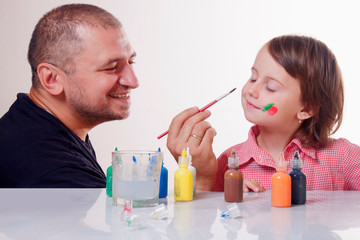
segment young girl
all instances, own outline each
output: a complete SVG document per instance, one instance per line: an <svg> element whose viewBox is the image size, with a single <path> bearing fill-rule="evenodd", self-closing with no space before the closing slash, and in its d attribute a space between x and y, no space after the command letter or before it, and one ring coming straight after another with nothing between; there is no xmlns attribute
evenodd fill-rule
<svg viewBox="0 0 360 240"><path fill-rule="evenodd" d="M305 174L307 179L307 190L360 190L360 147L344 139L333 139L329 136L338 129L342 121L344 97L342 77L335 56L324 43L310 37L289 35L285 35L270 40L259 52L251 69L251 76L242 89L242 105L246 119L255 124L250 130L247 141L231 147L219 156L214 191L224 191L224 174L227 169L227 161L232 149L235 149L240 160L240 169L244 175L244 179L253 180L260 190L271 190L271 176L276 172L275 161L279 159L280 152L284 152L285 158L288 163L288 173L291 169L291 160L294 156L295 151L299 151L303 164L302 170Z"/></svg>
<svg viewBox="0 0 360 240"><path fill-rule="evenodd" d="M170 124L167 146L174 157L178 156L184 147L189 146L192 151L193 164L197 170L197 188L203 190L224 191L224 174L228 168L227 163L232 149L235 149L240 160L240 168L244 177L244 192L251 190L257 192L271 189L271 177L276 171L275 161L279 159L280 152L284 152L288 172L292 171L290 160L294 157L295 151L299 151L303 164L302 170L305 174L307 179L307 190L360 190L360 147L344 139L333 139L329 136L338 129L342 121L344 97L341 73L335 57L325 44L311 37L292 35L285 35L270 40L259 52L251 70L251 76L242 89L242 104L246 119L255 124L250 130L247 141L231 147L221 154L217 161L211 146L216 132L209 123L204 120L210 116L210 111L200 112L198 108L190 108L177 115Z"/></svg>

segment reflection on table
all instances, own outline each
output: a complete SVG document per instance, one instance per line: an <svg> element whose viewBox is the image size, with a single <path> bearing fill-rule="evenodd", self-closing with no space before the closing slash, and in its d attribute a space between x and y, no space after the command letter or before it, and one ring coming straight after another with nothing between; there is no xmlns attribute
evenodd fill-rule
<svg viewBox="0 0 360 240"><path fill-rule="evenodd" d="M356 232L360 233L360 191L311 191L307 193L307 203L303 205L296 205L289 208L280 208L272 207L270 201L270 192L244 194L244 201L237 204L242 213L240 217L233 219L222 219L219 214L230 204L224 201L223 193L198 191L195 200L188 202L175 202L171 190L169 197L159 200L167 205L168 217L162 220L146 218L153 208L137 208L132 211L145 220L139 229L130 230L123 225L121 221L122 208L112 206L112 199L106 196L106 189L0 189L0 239L124 239L331 239L357 239Z"/></svg>

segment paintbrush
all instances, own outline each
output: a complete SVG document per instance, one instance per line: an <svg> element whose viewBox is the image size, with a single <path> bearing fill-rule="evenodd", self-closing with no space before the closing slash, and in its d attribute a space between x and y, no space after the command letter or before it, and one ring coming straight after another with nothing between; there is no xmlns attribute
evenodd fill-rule
<svg viewBox="0 0 360 240"><path fill-rule="evenodd" d="M208 104L203 107L199 110L200 112L204 111L210 107L224 98L237 89L235 88L233 89L229 92L225 94L214 100ZM168 134L168 131L167 131L163 133L157 137L159 139Z"/></svg>

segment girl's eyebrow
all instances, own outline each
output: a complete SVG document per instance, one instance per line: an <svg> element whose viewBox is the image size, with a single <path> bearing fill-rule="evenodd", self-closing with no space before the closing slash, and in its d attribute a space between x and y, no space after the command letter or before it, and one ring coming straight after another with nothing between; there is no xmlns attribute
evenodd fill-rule
<svg viewBox="0 0 360 240"><path fill-rule="evenodd" d="M275 78L267 76L269 79L274 81L281 85L283 88L286 88L284 84Z"/></svg>
<svg viewBox="0 0 360 240"><path fill-rule="evenodd" d="M278 83L283 87L285 88L285 85L280 81L276 78L266 75L265 76L266 78L277 82ZM258 73L258 71L254 66L250 68L252 69L250 70L256 71L254 72Z"/></svg>

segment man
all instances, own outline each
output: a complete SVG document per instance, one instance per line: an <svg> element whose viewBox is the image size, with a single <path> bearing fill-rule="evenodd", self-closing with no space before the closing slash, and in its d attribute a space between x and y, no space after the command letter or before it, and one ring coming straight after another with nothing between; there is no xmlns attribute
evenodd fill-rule
<svg viewBox="0 0 360 240"><path fill-rule="evenodd" d="M136 54L132 48L120 23L114 16L102 9L95 6L84 4L69 4L54 9L42 17L35 28L29 45L28 58L32 71L32 86L29 94L18 93L17 99L6 114L0 120L0 187L106 187L106 177L98 163L88 135L89 131L98 124L108 121L124 119L129 116L130 94L131 90L138 87L138 82L132 66Z"/></svg>

